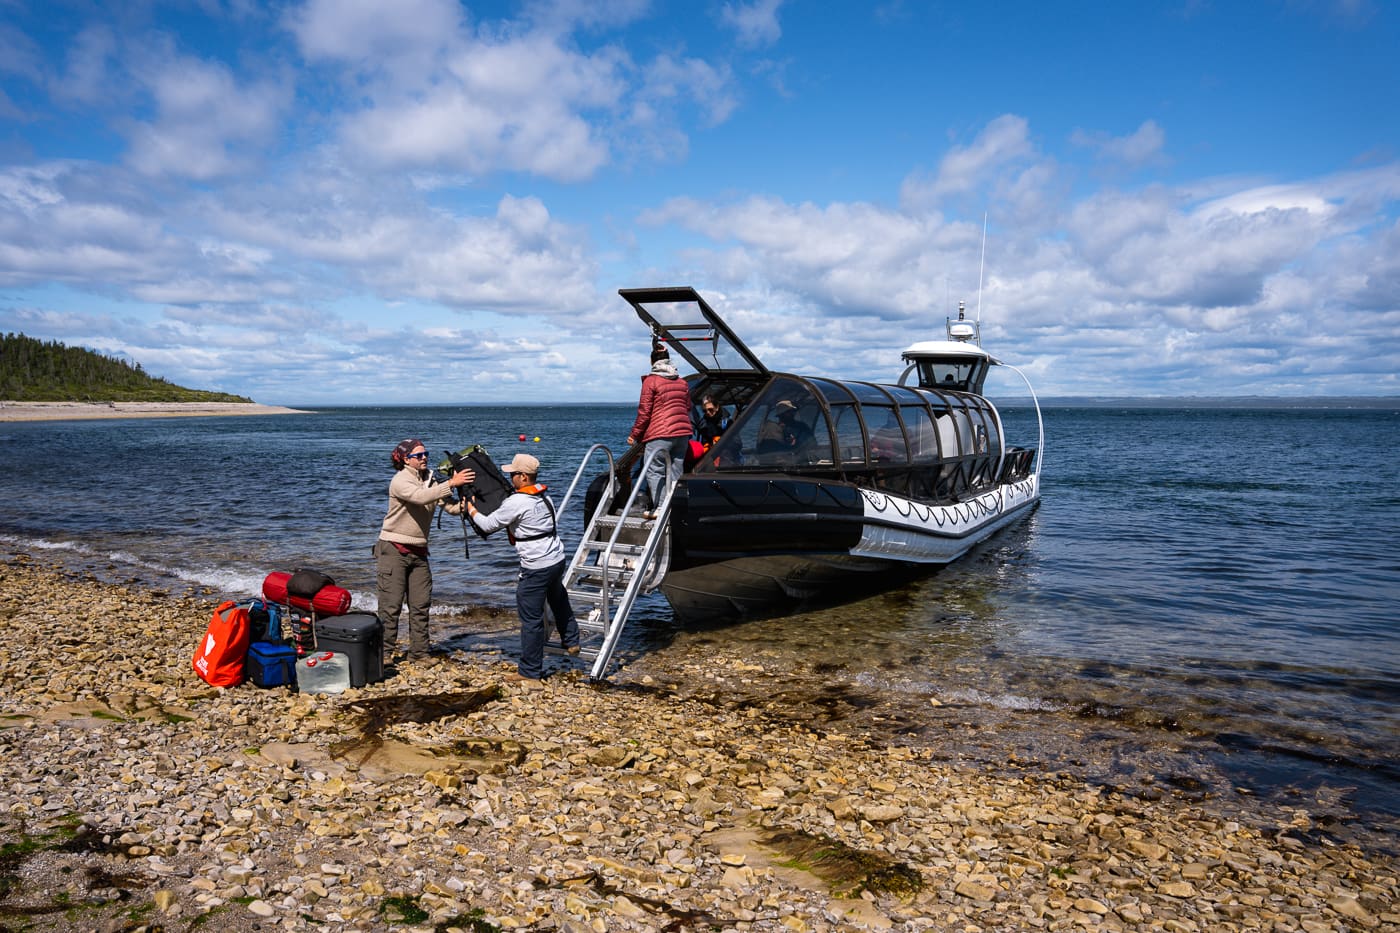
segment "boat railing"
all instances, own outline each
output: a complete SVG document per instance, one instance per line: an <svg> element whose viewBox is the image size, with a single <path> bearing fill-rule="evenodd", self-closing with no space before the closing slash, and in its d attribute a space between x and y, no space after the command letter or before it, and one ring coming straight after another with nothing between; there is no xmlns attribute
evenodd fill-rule
<svg viewBox="0 0 1400 933"><path fill-rule="evenodd" d="M867 486L929 502L957 502L972 494L980 494L997 484L992 481L999 457L989 453L980 453L928 462L908 464L877 461L874 468L846 470L846 477L859 486ZM1019 451L1007 451L1008 462L1003 463L1001 477L1009 476L1029 462L1020 457Z"/></svg>
<svg viewBox="0 0 1400 933"><path fill-rule="evenodd" d="M1035 449L1019 448L1009 448L1006 452L998 482L1000 484L1009 483L1029 476L1033 468L1036 453Z"/></svg>

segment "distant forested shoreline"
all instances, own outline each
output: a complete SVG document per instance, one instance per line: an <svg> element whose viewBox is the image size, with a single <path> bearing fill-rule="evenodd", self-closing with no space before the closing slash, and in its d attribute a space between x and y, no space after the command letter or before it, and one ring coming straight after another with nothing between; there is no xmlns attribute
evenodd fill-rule
<svg viewBox="0 0 1400 933"><path fill-rule="evenodd" d="M83 348L67 346L57 341L43 341L20 334L8 333L0 336L0 399L21 402L234 402L251 403L252 399L231 394L186 388L146 374L140 363L132 363Z"/></svg>

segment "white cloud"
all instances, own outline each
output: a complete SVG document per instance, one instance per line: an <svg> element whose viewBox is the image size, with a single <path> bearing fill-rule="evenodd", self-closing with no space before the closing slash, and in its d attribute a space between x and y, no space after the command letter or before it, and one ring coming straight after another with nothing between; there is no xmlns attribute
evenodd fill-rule
<svg viewBox="0 0 1400 933"><path fill-rule="evenodd" d="M522 172L567 183L585 181L621 155L668 159L686 151L686 134L678 128L686 121L712 126L728 118L736 105L733 77L727 66L662 52L641 66L615 44L584 49L563 25L612 25L635 18L641 8L625 2L589 11L568 2L532 6L522 22L468 23L453 4L419 0L413 12L357 3L342 17L339 5L317 0L288 17L303 54L311 62L332 66L357 104L334 116L347 156L380 169L402 168L483 176L499 172ZM692 105L700 110L698 122L689 116ZM548 11L559 12L560 20L549 20Z"/></svg>
<svg viewBox="0 0 1400 933"><path fill-rule="evenodd" d="M716 66L700 59L690 58L679 59L664 54L659 56L643 69L644 81L637 93L639 99L647 102L650 114L669 112L676 102L686 99L694 99L705 115L705 123L709 126L717 125L728 119L738 104L732 76L727 66ZM637 123L646 124L654 121L640 118Z"/></svg>
<svg viewBox="0 0 1400 933"><path fill-rule="evenodd" d="M766 288L769 309L739 333L791 360L794 347L801 369L854 377L878 376L877 361L894 359L906 334L940 324L961 297L975 307L981 224L945 216L931 199L954 177L971 184L989 176L991 231L983 293L989 349L1044 375L1047 394L1226 394L1244 387L1250 392L1365 394L1395 390L1394 375L1379 385L1355 367L1358 356L1400 373L1400 311L1393 298L1400 290L1400 232L1392 219L1400 166L1340 174L1294 185L1262 185L1225 179L1179 189L1161 185L1074 198L1059 167L1030 150L1022 121L1002 118L968 147L949 154L936 181L894 209L859 202L818 205L752 197L725 204L676 199L642 218L650 225L683 227L709 240L684 252L689 276L742 302ZM1315 335L1320 319L1345 323L1324 348ZM1043 201L1030 223L1024 204ZM1304 362L1290 369L1282 364L1297 354ZM810 319L797 334L793 319Z"/></svg>
<svg viewBox="0 0 1400 933"><path fill-rule="evenodd" d="M1162 160L1165 143L1165 132L1155 121L1147 120L1133 133L1125 137L1119 137L1076 131L1070 138L1076 144L1094 149L1101 159L1132 167L1140 167Z"/></svg>
<svg viewBox="0 0 1400 933"><path fill-rule="evenodd" d="M1037 154L1030 140L1028 122L1022 117L1008 113L995 119L982 129L968 146L951 148L941 161L934 177L929 178L920 174L911 175L905 182L900 193L900 202L910 209L930 205L951 194L973 192L989 180L1004 176L1010 167L1028 160Z"/></svg>
<svg viewBox="0 0 1400 933"><path fill-rule="evenodd" d="M113 95L113 84L121 80L116 73L117 40L106 26L93 25L81 31L67 51L65 70L53 81L53 92L59 100L76 102L89 105L99 104Z"/></svg>
<svg viewBox="0 0 1400 933"><path fill-rule="evenodd" d="M500 202L495 218L454 222L445 236L420 243L419 247L405 254L400 263L379 273L375 281L383 289L454 307L525 308L543 316L576 312L594 300L592 281L595 265L578 233L552 220L539 199L506 197Z"/></svg>
<svg viewBox="0 0 1400 933"><path fill-rule="evenodd" d="M632 23L646 14L651 6L650 0L533 0L524 5L522 16L538 31L561 34L580 29L616 28Z"/></svg>
<svg viewBox="0 0 1400 933"><path fill-rule="evenodd" d="M156 119L137 122L131 133L130 164L143 174L209 180L245 171L259 159L262 147L274 137L289 99L287 92L271 79L240 83L225 65L176 54L154 55L152 62L136 72L155 100Z"/></svg>
<svg viewBox="0 0 1400 933"><path fill-rule="evenodd" d="M113 181L111 173L84 174L77 165L61 163L0 171L0 283L23 285L52 281L86 283L106 283L106 287L120 288L149 280L154 266L176 261L181 245L164 231L160 223L131 202L131 191Z"/></svg>
<svg viewBox="0 0 1400 933"><path fill-rule="evenodd" d="M607 47L590 56L566 48L556 36L538 33L500 35L484 29L478 36L463 19L455 3L420 0L409 10L369 3L342 4L317 0L290 17L303 54L311 61L329 61L347 66L368 105L344 115L342 137L350 152L380 167L409 167L483 174L499 171L524 171L565 181L586 179L609 159L608 145L583 114L614 107L622 96L624 59Z"/></svg>
<svg viewBox="0 0 1400 933"><path fill-rule="evenodd" d="M772 45L781 38L781 27L778 20L778 12L783 0L755 0L749 3L725 3L720 10L721 23L734 31L739 45L752 48Z"/></svg>
<svg viewBox="0 0 1400 933"><path fill-rule="evenodd" d="M711 147L736 141L705 130L732 118L756 69L734 70L732 47L687 49L670 23L610 32L650 14L645 0L529 0L498 21L454 0L410 0L393 8L366 0L311 0L284 16L285 35L251 29L224 45L129 26L170 22L144 8L127 25L70 30L59 54L0 61L11 112L27 108L47 90L58 121L97 112L132 143L124 164L108 165L111 136L88 134L82 160L43 161L26 125L17 131L19 167L0 168L0 284L21 295L0 300L0 324L129 354L170 378L290 402L288 386L332 400L438 400L510 384L512 398L632 398L645 356L639 325L611 290L619 284L694 283L774 366L862 378L894 378L903 345L938 333L959 299L982 304L988 349L1025 366L1045 393L1333 392L1399 390L1400 356L1400 166L1377 157L1371 168L1309 178L1214 177L1103 188L1102 176L1166 165L1166 127L1146 118L1124 136L1079 132L1070 139L1098 155L1079 169L1056 158L1067 141L1039 138L1026 116L1007 113L916 159L888 149L885 165L912 162L903 183L836 177L842 167L740 126L734 156L757 144L755 170L781 174L788 151L811 173L797 181L810 196L785 198L721 159L672 170L695 136ZM692 15L717 15L751 47L783 40L778 3L732 1ZM269 14L224 0L199 0L226 24ZM978 293L983 212L991 216L985 281ZM810 63L798 55L792 77L810 87Z"/></svg>
<svg viewBox="0 0 1400 933"><path fill-rule="evenodd" d="M41 81L44 71L43 54L32 39L20 30L4 22L0 22L0 74L14 74L22 76L37 84Z"/></svg>
<svg viewBox="0 0 1400 933"><path fill-rule="evenodd" d="M389 6L375 0L312 0L288 13L287 22L308 60L339 60L372 72L409 68L416 60L432 66L437 54L452 43L464 25L462 8L453 0L404 0Z"/></svg>

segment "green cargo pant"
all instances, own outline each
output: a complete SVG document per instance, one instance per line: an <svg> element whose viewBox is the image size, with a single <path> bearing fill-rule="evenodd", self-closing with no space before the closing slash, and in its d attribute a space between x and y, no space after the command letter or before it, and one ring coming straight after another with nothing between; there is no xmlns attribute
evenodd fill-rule
<svg viewBox="0 0 1400 933"><path fill-rule="evenodd" d="M428 558L402 553L390 542L381 539L376 542L375 549L377 572L377 614L384 627L384 646L386 653L398 646L400 612L406 600L408 608L409 656L413 658L426 658L429 651L429 613L432 591L432 577Z"/></svg>

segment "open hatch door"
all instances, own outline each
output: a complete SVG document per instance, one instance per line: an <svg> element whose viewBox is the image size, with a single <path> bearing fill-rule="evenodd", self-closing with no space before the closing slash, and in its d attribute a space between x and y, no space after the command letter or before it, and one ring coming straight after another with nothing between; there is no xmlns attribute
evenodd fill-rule
<svg viewBox="0 0 1400 933"><path fill-rule="evenodd" d="M639 316L670 351L680 354L697 373L724 381L766 379L770 372L692 287L675 287L620 289L619 294L633 306Z"/></svg>

